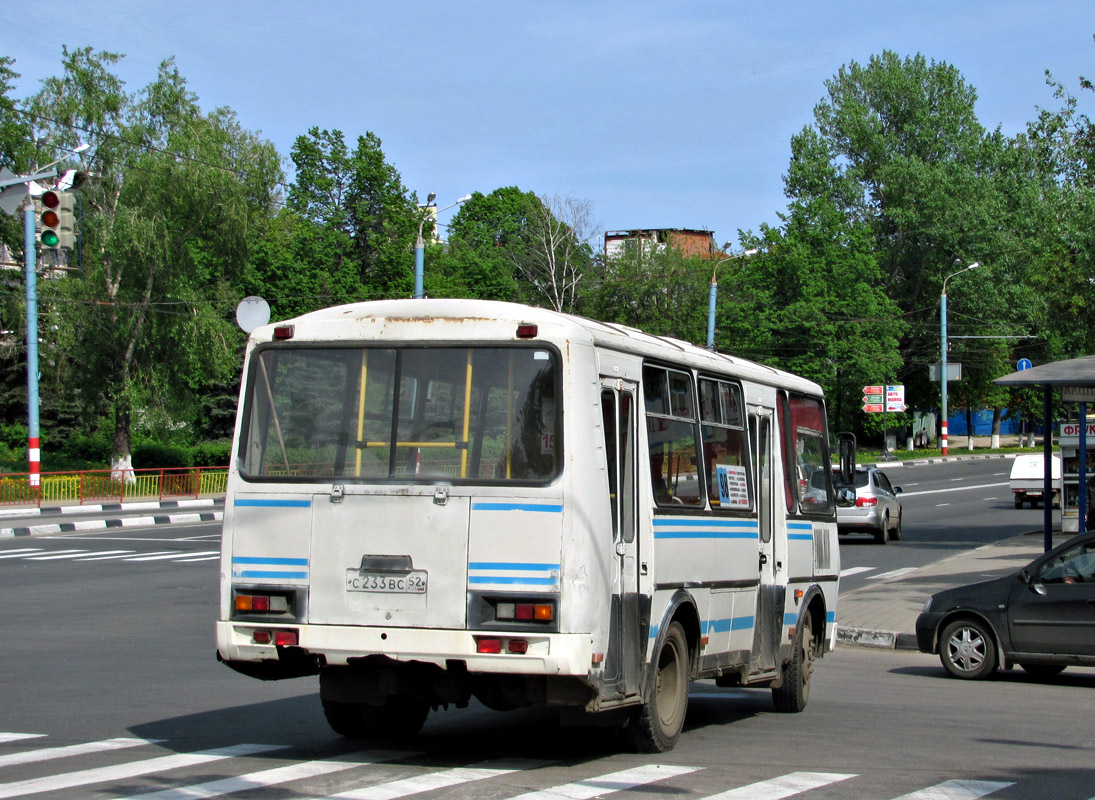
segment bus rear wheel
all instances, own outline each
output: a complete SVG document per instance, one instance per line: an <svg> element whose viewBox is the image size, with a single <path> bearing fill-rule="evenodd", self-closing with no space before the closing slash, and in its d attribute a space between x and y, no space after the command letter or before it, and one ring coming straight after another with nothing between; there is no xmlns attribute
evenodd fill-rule
<svg viewBox="0 0 1095 800"><path fill-rule="evenodd" d="M652 684L648 689L646 702L634 710L625 731L635 751L647 753L664 752L674 748L682 730L687 711L690 676L690 661L687 641L683 628L679 622L673 621L668 627L657 660L656 669L651 670L650 679Z"/></svg>
<svg viewBox="0 0 1095 800"><path fill-rule="evenodd" d="M425 700L405 694L390 695L382 706L373 706L363 703L349 703L323 700L322 705L327 722L335 732L346 737L356 739L405 739L414 737L421 729L431 709Z"/></svg>

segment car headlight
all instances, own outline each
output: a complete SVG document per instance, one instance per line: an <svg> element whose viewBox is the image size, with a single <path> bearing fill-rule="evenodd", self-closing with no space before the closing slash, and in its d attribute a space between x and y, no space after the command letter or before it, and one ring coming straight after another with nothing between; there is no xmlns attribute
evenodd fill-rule
<svg viewBox="0 0 1095 800"><path fill-rule="evenodd" d="M929 596L925 602L922 611L927 613L930 609L932 604L933 598Z"/></svg>

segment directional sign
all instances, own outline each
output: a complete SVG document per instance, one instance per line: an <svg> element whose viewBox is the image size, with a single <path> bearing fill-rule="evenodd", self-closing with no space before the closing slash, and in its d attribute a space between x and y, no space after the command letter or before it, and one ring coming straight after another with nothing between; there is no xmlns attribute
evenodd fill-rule
<svg viewBox="0 0 1095 800"><path fill-rule="evenodd" d="M880 402L879 404L863 404L863 411L869 413L881 413L883 410L883 406Z"/></svg>
<svg viewBox="0 0 1095 800"><path fill-rule="evenodd" d="M884 401L884 396L880 393L878 394L866 394L862 396L862 402L866 404L881 403Z"/></svg>
<svg viewBox="0 0 1095 800"><path fill-rule="evenodd" d="M1021 358L1017 363L1017 371L1022 371L1033 368L1032 362L1026 358Z"/></svg>
<svg viewBox="0 0 1095 800"><path fill-rule="evenodd" d="M869 386L864 386L861 391L865 394L875 395L876 394L882 394L885 390L886 387L879 385L873 385Z"/></svg>

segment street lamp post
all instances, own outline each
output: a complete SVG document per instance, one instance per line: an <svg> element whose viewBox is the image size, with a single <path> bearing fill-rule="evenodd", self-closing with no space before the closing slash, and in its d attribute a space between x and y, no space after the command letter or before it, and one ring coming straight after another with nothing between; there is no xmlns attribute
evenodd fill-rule
<svg viewBox="0 0 1095 800"><path fill-rule="evenodd" d="M943 456L948 455L948 404L947 385L948 381L947 366L947 303L946 282L957 275L980 266L978 261L973 263L956 272L949 275L944 278L941 295L941 416L942 414L940 433L941 452Z"/></svg>
<svg viewBox="0 0 1095 800"><path fill-rule="evenodd" d="M437 209L433 204L436 194L432 192L428 194L427 203L422 206L415 247L415 273L414 298L419 299L424 298L424 250L423 227L431 208ZM463 203L471 199L471 195L469 194L460 198L455 202L443 208L435 210L434 217L441 211L447 210Z"/></svg>
<svg viewBox="0 0 1095 800"><path fill-rule="evenodd" d="M756 248L751 248L739 254L729 256L718 261L714 265L710 284L706 349L714 352L714 339L717 293L717 280L716 275L718 266L728 261L750 257L760 251ZM723 246L724 251L729 247L730 242Z"/></svg>

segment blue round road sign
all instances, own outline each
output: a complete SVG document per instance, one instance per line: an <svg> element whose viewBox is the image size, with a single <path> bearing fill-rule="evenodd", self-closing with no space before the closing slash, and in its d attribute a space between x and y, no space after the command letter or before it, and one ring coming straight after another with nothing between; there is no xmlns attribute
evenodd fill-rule
<svg viewBox="0 0 1095 800"><path fill-rule="evenodd" d="M1032 368L1032 362L1026 358L1021 358L1017 363L1017 371L1023 371Z"/></svg>

